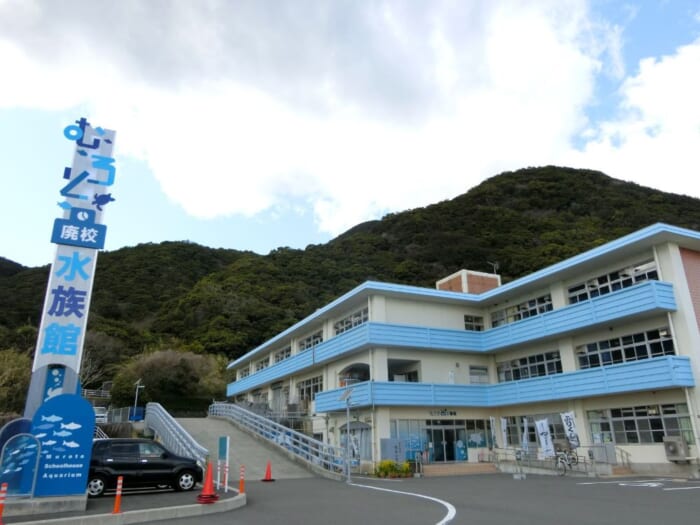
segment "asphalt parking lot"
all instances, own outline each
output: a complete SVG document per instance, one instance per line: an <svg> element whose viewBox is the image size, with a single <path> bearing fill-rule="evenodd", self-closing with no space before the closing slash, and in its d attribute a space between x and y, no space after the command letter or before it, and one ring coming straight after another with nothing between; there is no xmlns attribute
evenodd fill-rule
<svg viewBox="0 0 700 525"><path fill-rule="evenodd" d="M273 483L249 482L247 490L248 502L246 506L227 514L213 515L207 518L208 525L238 524L341 525L436 524L441 523L479 525L562 525L643 525L697 522L700 496L700 480L675 480L668 478L630 478L606 479L541 476L528 475L525 480L515 480L512 475L492 474L488 475L381 481L376 479L354 478L352 485L320 479L284 480ZM192 519L172 520L169 525L191 525L199 522ZM444 521L450 518L450 505L454 512L451 521Z"/></svg>
<svg viewBox="0 0 700 525"><path fill-rule="evenodd" d="M700 480L686 480L658 477L642 477L609 479L564 477L528 475L525 480L515 480L511 474L491 474L485 475L397 480L383 480L355 477L352 484L316 478L278 480L272 483L253 481L246 484L247 505L232 511L197 517L168 520L168 525L195 525L206 521L207 525L241 524L248 525L282 524L287 525L390 525L394 524L545 525L650 525L697 522L700 492ZM187 494L170 491L141 491L125 494L122 500L122 511L159 507L175 506L193 503L201 487ZM89 501L88 514L109 514L113 508L114 497L108 496ZM5 524L20 523L23 519L7 518Z"/></svg>

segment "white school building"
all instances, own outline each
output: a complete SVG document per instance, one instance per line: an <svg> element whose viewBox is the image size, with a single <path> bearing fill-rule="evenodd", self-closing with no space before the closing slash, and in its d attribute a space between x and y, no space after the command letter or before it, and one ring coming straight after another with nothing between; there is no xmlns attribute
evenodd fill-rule
<svg viewBox="0 0 700 525"><path fill-rule="evenodd" d="M496 449L542 450L538 429L547 429L555 444L569 445L574 431L583 450L602 450L627 463L637 472L678 473L698 477L698 428L700 424L700 396L694 377L700 377L700 233L666 224L656 224L506 284L497 275L463 270L436 282L436 289L377 282L363 283L228 365L236 375L226 392L230 401L261 409L278 419L286 414L303 421L303 431L330 445L344 446L348 429L357 470L371 472L381 459L413 459L417 453L431 463L479 462Z"/></svg>

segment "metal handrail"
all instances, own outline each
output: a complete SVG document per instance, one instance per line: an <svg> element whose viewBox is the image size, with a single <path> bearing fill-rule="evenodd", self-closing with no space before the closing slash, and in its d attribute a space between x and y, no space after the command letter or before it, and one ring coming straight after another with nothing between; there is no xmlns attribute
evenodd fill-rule
<svg viewBox="0 0 700 525"><path fill-rule="evenodd" d="M497 448L492 451L492 455L497 465L510 462L522 467L543 469L548 470L555 470L556 466L555 457L540 458L536 450L526 450L514 448ZM589 472L593 470L593 465L589 461L588 455L577 454L578 462L576 465L570 465L571 470L583 473Z"/></svg>
<svg viewBox="0 0 700 525"><path fill-rule="evenodd" d="M146 406L145 426L151 429L155 434L155 438L161 442L172 452L181 456L189 457L198 460L203 468L207 463L209 454L208 450L197 443L190 435L159 403L149 402Z"/></svg>
<svg viewBox="0 0 700 525"><path fill-rule="evenodd" d="M261 416L232 403L216 402L209 407L209 415L227 418L252 433L261 437L270 443L286 451L310 466L319 467L326 471L337 473L342 471L345 467L345 452L343 448L327 444Z"/></svg>

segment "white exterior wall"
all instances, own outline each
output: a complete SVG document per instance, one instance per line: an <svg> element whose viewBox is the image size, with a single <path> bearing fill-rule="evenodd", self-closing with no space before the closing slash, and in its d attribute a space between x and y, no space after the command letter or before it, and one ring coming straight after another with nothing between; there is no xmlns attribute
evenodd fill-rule
<svg viewBox="0 0 700 525"><path fill-rule="evenodd" d="M438 328L464 330L464 314L470 315L483 316L484 314L475 309L469 309L459 305L450 305L431 303L426 301L416 302L391 297L386 299L386 312L384 322L392 324L403 324Z"/></svg>
<svg viewBox="0 0 700 525"><path fill-rule="evenodd" d="M575 277L554 281L549 286L479 310L472 307L425 301L413 301L375 293L368 298L369 319L374 322L464 330L464 315L482 316L488 328L491 312L550 293L554 310L568 305L568 288L592 278L655 258L660 280L673 283L678 310L673 313L598 327L566 337L524 345L490 354L411 350L396 348L374 348L345 357L313 370L308 370L284 381L290 388L290 398L295 399L297 382L323 373L325 390L339 388L338 373L351 364L362 363L369 365L371 381L389 381L389 360L417 361L419 382L469 384L469 365L488 366L490 381L497 384L496 363L550 351L560 351L563 372L578 370L576 346L668 326L672 331L677 355L690 356L695 379L700 378L700 334L678 245L668 243L630 255L622 255L612 263L588 269ZM373 432L373 457L378 461L380 439L389 437L391 419L455 419L460 420L496 418L496 433L499 444L501 439L500 418L574 410L582 443L591 444L593 440L586 416L586 411L649 405L687 403L691 417L696 444L691 447L691 453L698 454L700 415L700 393L697 388L655 391L552 402L533 403L494 409L445 407L458 415L447 417L430 416L437 407L367 407L353 412L353 418L371 425ZM663 447L658 444L642 445L623 445L616 447L628 453L633 464L672 466L666 461ZM329 414L327 418L317 417L313 425L314 432L323 433L328 442L338 445L341 426L345 424L344 414ZM324 341L334 337L333 325L343 314L321 321L292 340L293 353L297 353L298 340L323 327ZM263 355L254 357L250 365L253 376L255 363L262 359ZM359 307L346 309L349 314ZM475 459L470 448L469 459Z"/></svg>

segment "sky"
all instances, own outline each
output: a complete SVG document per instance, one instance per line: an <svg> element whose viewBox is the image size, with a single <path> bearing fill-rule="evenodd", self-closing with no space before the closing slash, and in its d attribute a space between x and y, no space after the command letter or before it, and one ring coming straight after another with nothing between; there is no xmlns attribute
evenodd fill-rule
<svg viewBox="0 0 700 525"><path fill-rule="evenodd" d="M56 248L50 242L53 221L62 215L59 203L63 171L72 161L75 144L64 137L62 129L84 116L95 126L115 130L116 179L110 191L115 201L104 208L108 251L142 243L185 240L208 246L266 253L280 247L300 248L328 241L361 222L456 197L501 172L551 164L598 170L616 178L673 193L700 197L700 7L698 0L394 0L0 0L0 182L2 186L0 256L30 267L52 263Z"/></svg>

